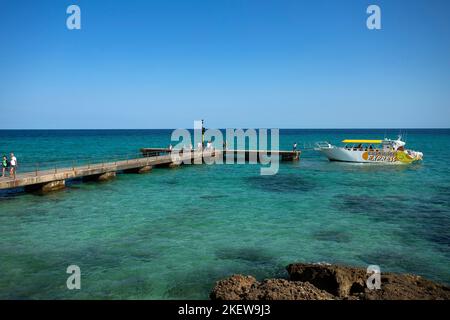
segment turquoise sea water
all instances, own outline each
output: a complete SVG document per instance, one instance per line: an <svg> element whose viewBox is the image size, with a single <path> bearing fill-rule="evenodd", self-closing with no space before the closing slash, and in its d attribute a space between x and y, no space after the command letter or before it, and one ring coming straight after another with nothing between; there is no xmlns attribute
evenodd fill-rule
<svg viewBox="0 0 450 320"><path fill-rule="evenodd" d="M0 299L74 298L145 299L207 298L215 281L235 273L251 274L261 278L285 275L284 266L295 261L341 263L362 266L378 264L382 271L408 272L419 274L440 282L450 284L450 130L408 130L407 147L424 152L424 163L406 166L363 165L329 162L314 151L304 151L300 163L282 163L276 176L259 176L259 165L195 165L172 169L157 168L147 175L124 174L107 183L72 183L63 191L42 196L20 192L0 192ZM170 144L170 130L125 130L93 131L0 131L0 150L5 153L15 151L23 170L32 168L35 163L67 163L70 159L100 158L135 153L142 147L161 147ZM293 142L311 142L325 140L337 143L344 138L396 138L397 130L281 130L281 148L290 149ZM81 290L67 290L66 285L66 267L74 263L82 269Z"/></svg>

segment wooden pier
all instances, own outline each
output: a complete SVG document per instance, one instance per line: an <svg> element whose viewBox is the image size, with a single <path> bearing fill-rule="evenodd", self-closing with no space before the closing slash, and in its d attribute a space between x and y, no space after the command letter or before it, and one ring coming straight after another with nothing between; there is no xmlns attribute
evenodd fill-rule
<svg viewBox="0 0 450 320"><path fill-rule="evenodd" d="M19 166L19 171L16 175L16 179L9 177L0 177L0 190L24 187L26 191L33 191L46 192L64 189L66 180L81 178L84 180L91 180L104 181L115 177L118 172L125 173L143 173L151 171L153 167L159 166L170 167L176 167L183 163L201 163L207 158L223 156L225 160L226 152L233 153L235 157L245 157L244 160L255 159L260 160L260 154L269 155L278 155L281 161L294 161L299 160L300 155L300 151L260 151L252 150L218 151L180 152L179 157L173 157L170 149L164 148L141 148L142 157L133 159L90 164L77 166L65 167L43 170L39 170L21 173Z"/></svg>

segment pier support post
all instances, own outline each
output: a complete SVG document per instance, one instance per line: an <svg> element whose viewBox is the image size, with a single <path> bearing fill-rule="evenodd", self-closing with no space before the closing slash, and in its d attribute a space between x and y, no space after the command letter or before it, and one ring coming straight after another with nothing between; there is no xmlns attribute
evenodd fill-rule
<svg viewBox="0 0 450 320"><path fill-rule="evenodd" d="M282 161L298 161L300 157L300 152L298 151L294 151L291 153L285 153L281 154L280 159Z"/></svg>
<svg viewBox="0 0 450 320"><path fill-rule="evenodd" d="M116 172L114 171L110 172L107 172L99 175L96 179L99 181L106 181L111 179L115 177L116 177Z"/></svg>
<svg viewBox="0 0 450 320"><path fill-rule="evenodd" d="M109 171L111 172L107 172L100 174L92 175L83 177L83 180L86 181L100 181L100 182L109 180L115 177L116 176L116 172L114 171Z"/></svg>
<svg viewBox="0 0 450 320"><path fill-rule="evenodd" d="M167 166L170 168L176 168L180 167L180 164L179 164L172 162Z"/></svg>
<svg viewBox="0 0 450 320"><path fill-rule="evenodd" d="M65 180L56 180L46 183L36 184L27 186L25 187L25 191L29 192L33 192L46 193L60 190L65 188Z"/></svg>
<svg viewBox="0 0 450 320"><path fill-rule="evenodd" d="M134 173L141 174L146 173L151 171L153 167L151 165L148 165L138 168L127 169L122 172L126 173Z"/></svg>
<svg viewBox="0 0 450 320"><path fill-rule="evenodd" d="M97 176L96 175L96 180L101 181L106 181L111 179L115 177L116 176L116 172L114 171L109 171L111 172L106 172L101 174Z"/></svg>
<svg viewBox="0 0 450 320"><path fill-rule="evenodd" d="M140 174L145 173L152 171L152 166L148 165L138 169L138 173Z"/></svg>

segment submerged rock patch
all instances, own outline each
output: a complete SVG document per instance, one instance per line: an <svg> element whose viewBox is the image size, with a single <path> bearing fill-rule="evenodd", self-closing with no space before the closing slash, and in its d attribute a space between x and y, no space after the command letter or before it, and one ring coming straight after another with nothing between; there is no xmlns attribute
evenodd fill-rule
<svg viewBox="0 0 450 320"><path fill-rule="evenodd" d="M202 199L207 200L215 200L227 197L226 195L204 195L199 197Z"/></svg>
<svg viewBox="0 0 450 320"><path fill-rule="evenodd" d="M253 176L245 178L246 182L252 186L265 191L274 192L308 192L316 188L316 183L310 178L306 178L299 175L295 175L277 174L278 175L266 176Z"/></svg>
<svg viewBox="0 0 450 320"><path fill-rule="evenodd" d="M349 234L345 232L333 230L322 230L314 233L313 232L313 236L316 240L325 241L335 242L342 243L346 243L351 241L351 238Z"/></svg>
<svg viewBox="0 0 450 320"><path fill-rule="evenodd" d="M230 260L239 260L259 265L263 264L267 264L272 265L276 264L276 260L275 257L269 254L265 251L261 249L251 247L243 248L226 248L216 251L216 255L219 259Z"/></svg>

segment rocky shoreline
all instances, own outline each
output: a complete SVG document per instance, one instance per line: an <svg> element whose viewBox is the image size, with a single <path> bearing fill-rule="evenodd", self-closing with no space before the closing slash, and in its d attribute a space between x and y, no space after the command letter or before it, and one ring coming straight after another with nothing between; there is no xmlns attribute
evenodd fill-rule
<svg viewBox="0 0 450 320"><path fill-rule="evenodd" d="M365 269L347 266L324 264L294 263L286 267L289 277L288 279L267 279L260 282L251 276L237 275L218 281L210 294L211 300L450 300L450 287L433 282L416 275L391 273L381 273L381 289L368 289L366 281L370 275Z"/></svg>

